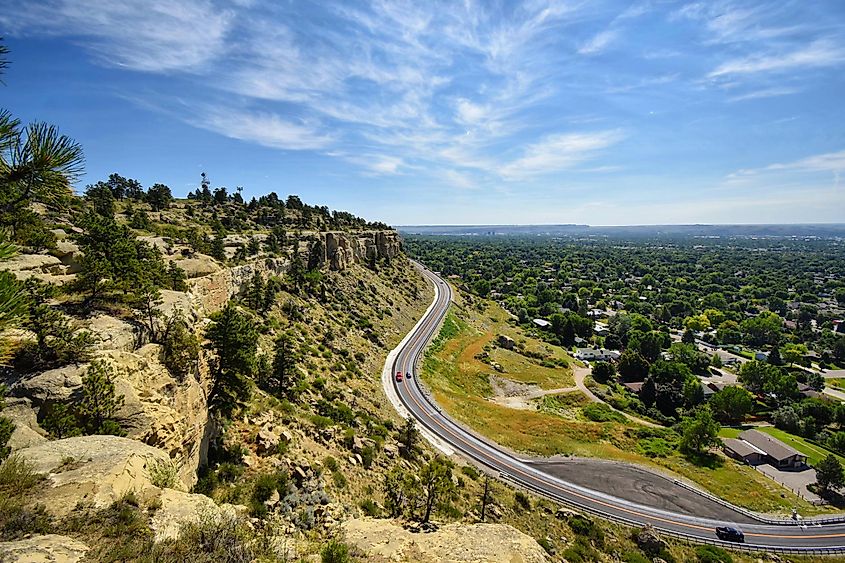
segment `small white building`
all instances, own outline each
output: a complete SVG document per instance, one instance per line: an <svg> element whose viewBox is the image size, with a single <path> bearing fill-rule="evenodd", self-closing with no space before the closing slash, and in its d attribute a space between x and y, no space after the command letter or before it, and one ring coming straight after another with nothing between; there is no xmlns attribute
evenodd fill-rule
<svg viewBox="0 0 845 563"><path fill-rule="evenodd" d="M550 326L551 324L550 322L544 319L536 318L538 319L533 319L533 323L537 326L541 328L546 328Z"/></svg>
<svg viewBox="0 0 845 563"><path fill-rule="evenodd" d="M620 357L620 353L617 351L610 350L603 348L599 349L591 348L577 348L575 354L575 358L582 361L607 361L616 360Z"/></svg>

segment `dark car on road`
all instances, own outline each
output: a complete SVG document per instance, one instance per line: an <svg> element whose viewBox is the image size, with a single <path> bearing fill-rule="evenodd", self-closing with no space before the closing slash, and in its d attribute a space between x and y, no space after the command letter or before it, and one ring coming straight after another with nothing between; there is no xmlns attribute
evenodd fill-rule
<svg viewBox="0 0 845 563"><path fill-rule="evenodd" d="M736 542L744 542L744 535L742 531L736 528L732 527L716 527L716 533L717 537L722 540Z"/></svg>

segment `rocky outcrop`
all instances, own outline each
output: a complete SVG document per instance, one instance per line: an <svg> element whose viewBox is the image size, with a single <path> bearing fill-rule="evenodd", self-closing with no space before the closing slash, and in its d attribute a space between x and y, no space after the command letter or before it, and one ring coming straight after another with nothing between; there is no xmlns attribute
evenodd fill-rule
<svg viewBox="0 0 845 563"><path fill-rule="evenodd" d="M30 376L25 376L11 386L10 393L14 396L25 397L31 400L34 406L39 407L47 401L67 401L81 388L82 378L89 364L72 364L64 367L46 371Z"/></svg>
<svg viewBox="0 0 845 563"><path fill-rule="evenodd" d="M209 314L220 309L231 297L240 291L241 287L257 273L262 274L265 278L271 275L281 275L288 270L289 260L280 258L262 258L243 265L223 269L205 276L189 280L194 303L197 308L205 314Z"/></svg>
<svg viewBox="0 0 845 563"><path fill-rule="evenodd" d="M162 489L159 499L161 506L156 510L151 520L151 527L157 542L165 540L178 538L181 528L187 524L196 524L211 519L238 518L238 510L235 506L227 504L216 505L214 501L205 495L188 493L171 489Z"/></svg>
<svg viewBox="0 0 845 563"><path fill-rule="evenodd" d="M183 381L177 381L159 360L161 346L149 343L135 352L107 351L101 356L111 361L117 373L116 392L124 395L124 404L116 414L128 436L164 450L179 466L179 478L187 488L196 483L196 472L200 464L205 461L205 448L204 439L208 417L206 393L200 381L191 375Z"/></svg>
<svg viewBox="0 0 845 563"><path fill-rule="evenodd" d="M130 351L134 350L139 339L140 335L138 329L133 324L109 315L97 314L88 319L87 324L87 328L96 338L95 350L111 350Z"/></svg>
<svg viewBox="0 0 845 563"><path fill-rule="evenodd" d="M0 563L76 563L83 560L90 548L83 543L67 536L51 534L36 536L21 540L9 542L0 542Z"/></svg>
<svg viewBox="0 0 845 563"><path fill-rule="evenodd" d="M57 257L45 254L20 254L4 262L3 269L8 270L19 280L34 278L60 285L72 280L75 276L69 272L69 268Z"/></svg>
<svg viewBox="0 0 845 563"><path fill-rule="evenodd" d="M194 253L191 256L173 261L186 272L186 278L191 279L209 275L220 271L224 268L218 262L211 257L204 254Z"/></svg>
<svg viewBox="0 0 845 563"><path fill-rule="evenodd" d="M168 456L161 450L128 438L98 435L75 437L52 441L18 450L18 454L34 465L36 472L46 475L46 481L32 493L33 500L44 504L52 514L60 517L70 513L79 502L101 508L109 505L129 491L133 491L143 499L153 490L157 495L158 489L152 484L149 474L151 463L168 461Z"/></svg>
<svg viewBox="0 0 845 563"><path fill-rule="evenodd" d="M439 562L459 563L474 562L540 563L548 561L545 552L535 540L510 526L501 524L446 524L435 531L413 532L390 520L354 519L342 524L346 540L375 559L388 561Z"/></svg>

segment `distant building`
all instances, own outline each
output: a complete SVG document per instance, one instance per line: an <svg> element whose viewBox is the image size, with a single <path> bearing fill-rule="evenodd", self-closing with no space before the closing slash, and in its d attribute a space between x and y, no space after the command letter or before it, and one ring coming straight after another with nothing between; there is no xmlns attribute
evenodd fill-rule
<svg viewBox="0 0 845 563"><path fill-rule="evenodd" d="M550 326L551 324L550 322L544 319L537 318L532 321L536 326L537 326L541 328L546 328Z"/></svg>
<svg viewBox="0 0 845 563"><path fill-rule="evenodd" d="M641 391L645 382L623 382L622 385L630 392L638 396Z"/></svg>
<svg viewBox="0 0 845 563"><path fill-rule="evenodd" d="M605 361L616 360L620 357L620 353L617 351L610 350L603 348L599 349L591 348L576 348L575 357L576 359L584 361Z"/></svg>

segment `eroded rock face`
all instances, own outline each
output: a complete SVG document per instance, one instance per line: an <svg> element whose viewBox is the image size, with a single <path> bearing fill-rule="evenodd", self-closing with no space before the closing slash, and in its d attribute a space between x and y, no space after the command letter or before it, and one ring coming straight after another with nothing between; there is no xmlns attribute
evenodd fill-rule
<svg viewBox="0 0 845 563"><path fill-rule="evenodd" d="M11 387L11 394L15 396L28 397L37 408L47 401L67 401L81 388L83 376L88 366L87 364L73 364L59 368L45 371L37 374L24 377Z"/></svg>
<svg viewBox="0 0 845 563"><path fill-rule="evenodd" d="M473 562L539 563L548 561L546 553L534 539L508 525L498 524L447 524L435 531L414 533L389 520L354 519L343 523L346 541L354 545L375 559L397 561L466 563Z"/></svg>
<svg viewBox="0 0 845 563"><path fill-rule="evenodd" d="M234 295L239 292L242 286L254 276L256 272L264 276L284 274L288 270L289 261L281 258L264 258L242 265L220 270L208 275L190 280L190 284L195 303L206 315L219 310Z"/></svg>
<svg viewBox="0 0 845 563"><path fill-rule="evenodd" d="M44 503L52 514L60 517L68 514L80 502L101 508L109 505L131 490L142 498L151 493L157 494L158 490L152 483L148 471L153 461L165 462L169 458L163 451L129 438L97 435L67 438L48 442L18 450L19 455L34 465L36 472L46 475L45 483L36 488L32 496L36 502Z"/></svg>
<svg viewBox="0 0 845 563"><path fill-rule="evenodd" d="M90 548L83 543L67 536L50 534L37 536L17 541L7 542L0 542L0 562L5 563L76 563L82 560Z"/></svg>
<svg viewBox="0 0 845 563"><path fill-rule="evenodd" d="M148 344L134 352L107 351L101 356L110 360L116 371L116 393L124 395L124 404L116 415L128 436L163 450L180 465L180 480L187 488L196 483L196 470L205 457L204 435L208 418L206 394L201 382L191 375L178 382L159 360L161 346L154 344Z"/></svg>
<svg viewBox="0 0 845 563"><path fill-rule="evenodd" d="M94 349L101 350L114 350L129 351L134 350L139 338L139 331L134 325L123 320L110 316L102 314L97 314L88 319L87 328L97 339Z"/></svg>

